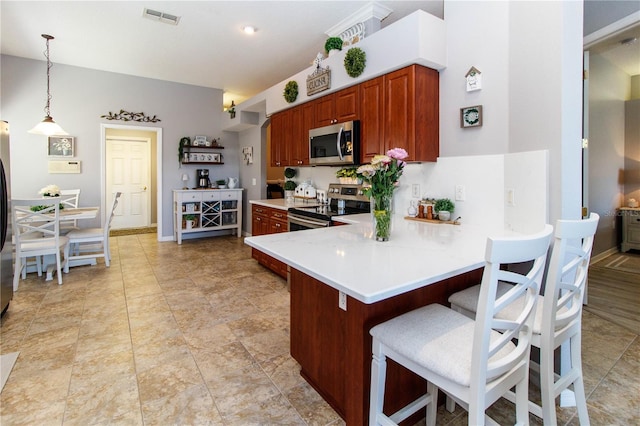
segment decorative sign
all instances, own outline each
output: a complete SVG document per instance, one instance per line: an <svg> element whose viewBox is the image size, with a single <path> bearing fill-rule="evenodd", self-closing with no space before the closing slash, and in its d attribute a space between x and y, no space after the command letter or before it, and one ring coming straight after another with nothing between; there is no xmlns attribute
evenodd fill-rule
<svg viewBox="0 0 640 426"><path fill-rule="evenodd" d="M155 116L151 117L147 116L142 112L137 113L135 112L128 112L122 109L118 113L114 113L110 112L106 115L102 115L101 118L105 118L108 120L137 121L138 122L158 122L162 121Z"/></svg>
<svg viewBox="0 0 640 426"><path fill-rule="evenodd" d="M325 68L322 67L322 54L319 53L314 61L316 67L313 73L307 77L307 96L310 96L331 88L331 72L328 66Z"/></svg>
<svg viewBox="0 0 640 426"><path fill-rule="evenodd" d="M460 109L460 124L462 128L478 127L482 125L482 105L476 105L478 106L465 107Z"/></svg>
<svg viewBox="0 0 640 426"><path fill-rule="evenodd" d="M480 90L482 85L482 78L481 73L479 70L472 66L469 70L465 76L466 80L466 88L467 92L472 91Z"/></svg>

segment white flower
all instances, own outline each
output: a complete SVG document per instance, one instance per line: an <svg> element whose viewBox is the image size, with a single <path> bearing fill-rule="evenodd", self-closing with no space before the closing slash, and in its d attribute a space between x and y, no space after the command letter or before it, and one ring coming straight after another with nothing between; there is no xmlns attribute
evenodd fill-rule
<svg viewBox="0 0 640 426"><path fill-rule="evenodd" d="M43 188L39 191L39 194L47 196L59 196L60 194L60 188L56 185L51 184L53 185L48 185Z"/></svg>

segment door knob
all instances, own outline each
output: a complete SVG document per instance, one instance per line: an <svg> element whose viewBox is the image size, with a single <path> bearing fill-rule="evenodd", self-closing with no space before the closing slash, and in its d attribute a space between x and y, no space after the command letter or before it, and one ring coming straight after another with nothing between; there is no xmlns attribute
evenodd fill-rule
<svg viewBox="0 0 640 426"><path fill-rule="evenodd" d="M147 190L147 186L144 186L143 189L145 192Z"/></svg>

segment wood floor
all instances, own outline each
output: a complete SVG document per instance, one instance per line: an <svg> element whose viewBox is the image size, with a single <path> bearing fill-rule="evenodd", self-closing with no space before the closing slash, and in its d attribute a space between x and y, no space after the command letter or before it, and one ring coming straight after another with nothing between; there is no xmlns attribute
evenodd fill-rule
<svg viewBox="0 0 640 426"><path fill-rule="evenodd" d="M614 254L591 265L588 278L588 302L584 309L594 314L624 327L635 333L640 335L640 252L628 252Z"/></svg>

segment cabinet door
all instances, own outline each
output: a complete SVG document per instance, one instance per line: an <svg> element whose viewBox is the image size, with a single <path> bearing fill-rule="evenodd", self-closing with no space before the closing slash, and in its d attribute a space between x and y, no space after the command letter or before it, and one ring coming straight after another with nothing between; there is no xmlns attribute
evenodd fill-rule
<svg viewBox="0 0 640 426"><path fill-rule="evenodd" d="M255 236L261 235L265 235L269 233L269 221L268 208L260 206L252 205L252 235Z"/></svg>
<svg viewBox="0 0 640 426"><path fill-rule="evenodd" d="M385 153L384 144L384 77L382 76L365 82L360 85L360 115L361 123L360 132L361 144L360 148L361 154L361 161L365 163L370 161L374 155Z"/></svg>
<svg viewBox="0 0 640 426"><path fill-rule="evenodd" d="M339 91L334 94L334 122L344 122L359 119L359 85L356 85Z"/></svg>
<svg viewBox="0 0 640 426"><path fill-rule="evenodd" d="M407 67L391 73L387 74L384 81L384 94L385 98L384 107L384 136L384 151L395 147L404 148L409 154L409 160L415 160L415 105L414 101L415 81L414 77L415 72L413 67Z"/></svg>
<svg viewBox="0 0 640 426"><path fill-rule="evenodd" d="M313 122L314 118L313 111L313 103L306 103L292 109L291 132L291 144L290 148L291 153L290 160L290 165L294 166L309 165L309 148L308 135L309 129L313 127Z"/></svg>
<svg viewBox="0 0 640 426"><path fill-rule="evenodd" d="M334 95L328 95L320 98L315 101L313 101L315 110L315 123L314 127L320 127L327 126L333 124L334 116Z"/></svg>
<svg viewBox="0 0 640 426"><path fill-rule="evenodd" d="M272 167L281 167L289 164L289 149L287 149L287 141L290 134L291 119L292 115L291 110L281 111L283 112L274 113L271 117L271 163Z"/></svg>
<svg viewBox="0 0 640 426"><path fill-rule="evenodd" d="M358 89L358 85L339 91L333 94L327 95L314 101L315 107L315 127L320 127L342 122L359 119L359 110L358 106L359 102Z"/></svg>

